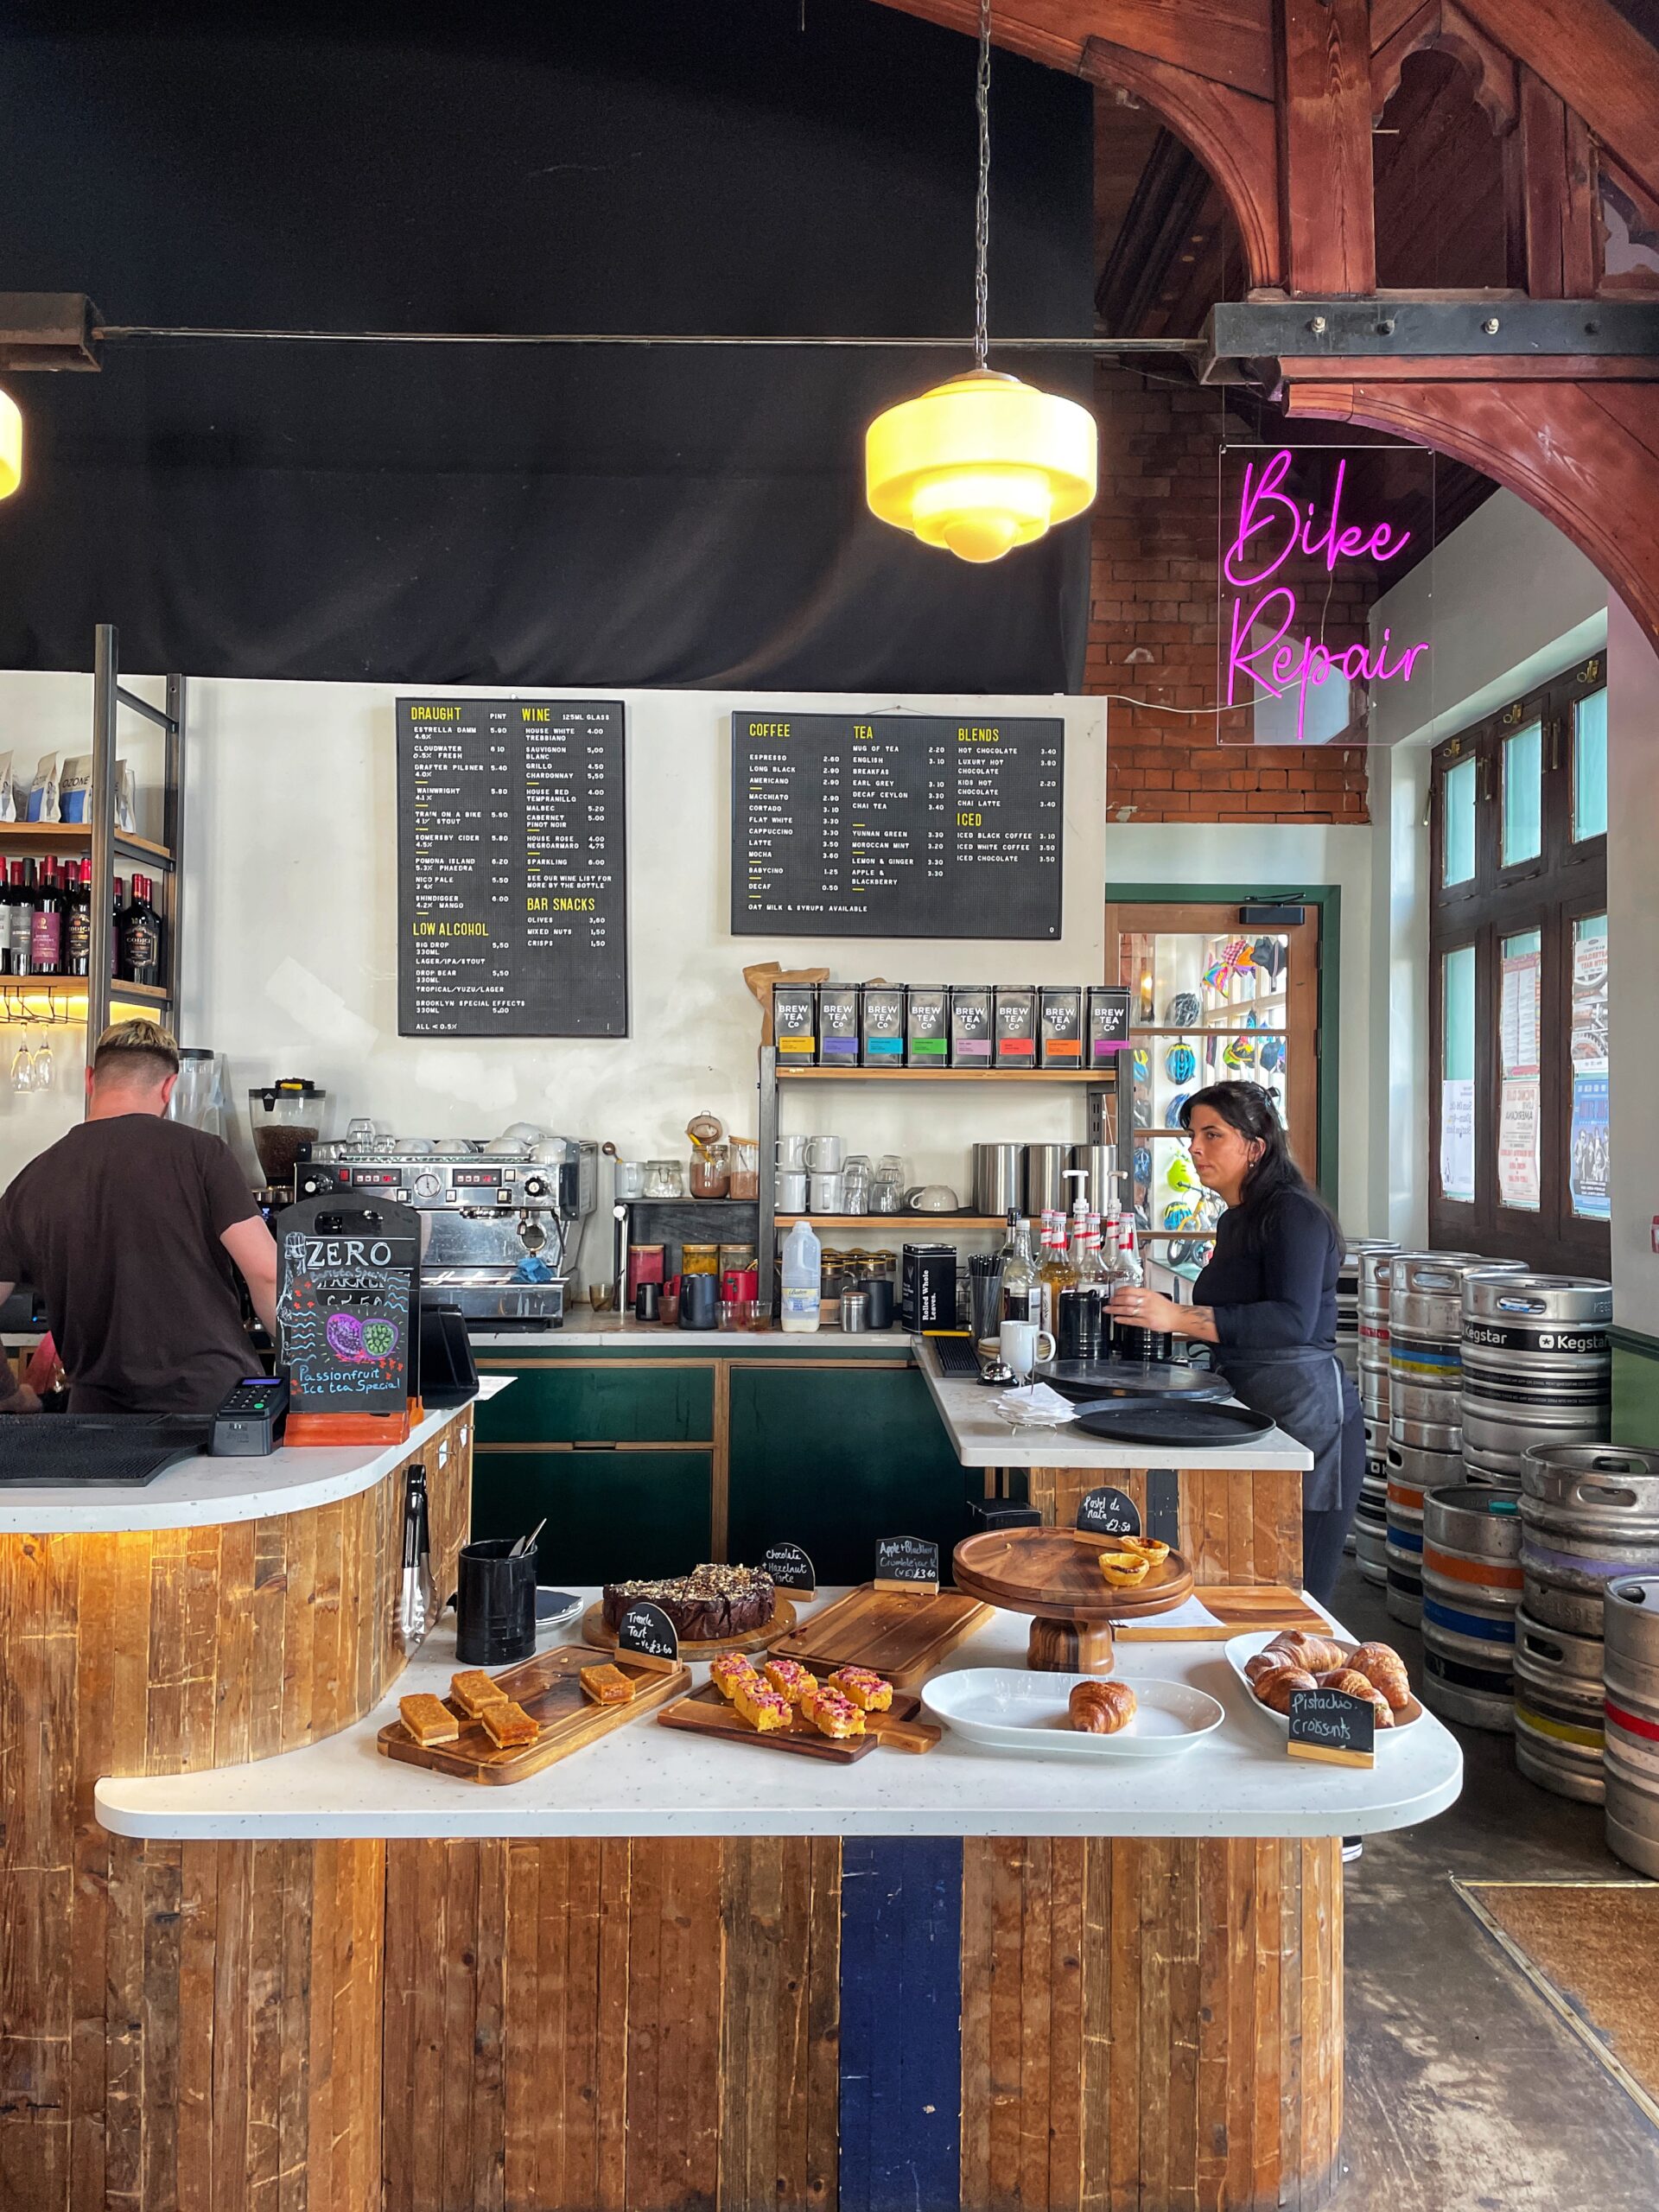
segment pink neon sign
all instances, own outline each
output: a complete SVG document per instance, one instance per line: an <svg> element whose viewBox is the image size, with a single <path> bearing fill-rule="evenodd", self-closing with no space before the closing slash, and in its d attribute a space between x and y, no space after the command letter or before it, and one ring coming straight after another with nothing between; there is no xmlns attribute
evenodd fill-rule
<svg viewBox="0 0 1659 2212"><path fill-rule="evenodd" d="M1357 642L1340 652L1295 634L1299 601L1291 586L1270 582L1294 556L1322 560L1329 575L1344 560L1391 561L1403 550L1411 535L1383 521L1370 529L1340 520L1346 461L1338 461L1328 513L1321 516L1315 502L1302 503L1282 488L1294 461L1292 451L1280 448L1256 471L1247 462L1234 538L1222 562L1223 575L1232 594L1226 693L1227 705L1235 705L1239 678L1276 698L1295 696L1297 741L1304 738L1309 691L1338 672L1351 682L1409 681L1419 658L1429 651L1427 640L1408 645L1390 661L1391 632L1385 627L1376 652ZM1272 632L1262 643L1252 642L1258 628Z"/></svg>

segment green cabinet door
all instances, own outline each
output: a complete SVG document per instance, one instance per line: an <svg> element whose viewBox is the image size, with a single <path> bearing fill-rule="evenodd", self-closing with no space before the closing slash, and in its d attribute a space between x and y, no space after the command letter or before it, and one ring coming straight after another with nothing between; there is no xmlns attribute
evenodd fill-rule
<svg viewBox="0 0 1659 2212"><path fill-rule="evenodd" d="M493 1450L481 1438L474 1453L472 1532L478 1537L521 1535L548 1516L538 1546L538 1580L565 1588L618 1580L683 1573L710 1558L712 1453L709 1449Z"/></svg>
<svg viewBox="0 0 1659 2212"><path fill-rule="evenodd" d="M982 1495L983 1475L957 1463L920 1374L912 1366L815 1369L734 1362L730 1380L728 1556L752 1564L772 1541L793 1541L804 1546L822 1581L856 1583L871 1578L877 1538L904 1533L938 1541L946 1580L952 1547L970 1531L968 1497Z"/></svg>
<svg viewBox="0 0 1659 2212"><path fill-rule="evenodd" d="M713 1363L664 1365L614 1354L588 1364L556 1358L536 1363L499 1356L480 1363L480 1372L510 1372L515 1378L511 1387L480 1407L479 1432L480 1441L576 1444L654 1441L709 1445L713 1440Z"/></svg>

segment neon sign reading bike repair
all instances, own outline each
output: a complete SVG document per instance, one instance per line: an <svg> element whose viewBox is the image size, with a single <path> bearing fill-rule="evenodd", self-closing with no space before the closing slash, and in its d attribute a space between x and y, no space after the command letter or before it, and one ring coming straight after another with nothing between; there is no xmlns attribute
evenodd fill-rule
<svg viewBox="0 0 1659 2212"><path fill-rule="evenodd" d="M1246 463L1235 537L1223 561L1223 575L1233 592L1226 692L1227 704L1234 706L1240 677L1255 687L1244 704L1262 691L1278 698L1295 696L1297 741L1304 740L1309 691L1338 672L1350 682L1409 681L1417 662L1429 650L1427 640L1405 646L1390 660L1391 632L1385 626L1375 652L1360 642L1337 652L1295 632L1300 603L1294 588L1270 581L1294 556L1322 560L1328 575L1344 560L1392 561L1405 549L1411 534L1382 522L1371 528L1340 523L1345 461L1338 461L1328 513L1321 519L1315 502L1304 503L1282 489L1294 459L1290 449L1280 449L1255 472Z"/></svg>

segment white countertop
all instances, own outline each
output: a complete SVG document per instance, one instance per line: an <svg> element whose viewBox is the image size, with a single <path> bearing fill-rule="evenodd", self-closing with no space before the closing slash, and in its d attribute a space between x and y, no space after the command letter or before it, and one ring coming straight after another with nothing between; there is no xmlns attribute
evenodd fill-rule
<svg viewBox="0 0 1659 2212"><path fill-rule="evenodd" d="M435 1410L412 1428L407 1440L374 1452L364 1447L282 1447L264 1458L196 1456L175 1465L147 1485L0 1486L0 1534L104 1533L226 1524L316 1509L365 1491L431 1440L465 1408ZM478 1397L486 1399L511 1386L512 1376L481 1378ZM449 1446L440 1446L440 1465Z"/></svg>
<svg viewBox="0 0 1659 2212"><path fill-rule="evenodd" d="M577 1345L584 1355L600 1352L620 1353L696 1348L738 1357L758 1351L801 1351L815 1344L824 1350L883 1349L902 1357L909 1343L896 1322L889 1331L847 1333L826 1327L807 1334L786 1333L775 1326L761 1331L689 1330L637 1321L631 1313L594 1313L585 1304L572 1309L560 1327L543 1330L468 1328L468 1338L475 1351L521 1351L529 1358Z"/></svg>
<svg viewBox="0 0 1659 2212"><path fill-rule="evenodd" d="M916 1339L916 1358L960 1463L966 1467L1069 1467L1107 1470L1136 1468L1208 1469L1234 1465L1255 1470L1304 1471L1313 1466L1313 1454L1278 1427L1230 1447L1211 1444L1182 1447L1114 1442L1086 1434L1073 1424L1024 1430L1014 1429L991 1409L995 1393L974 1380L943 1376L935 1353L924 1339Z"/></svg>
<svg viewBox="0 0 1659 2212"><path fill-rule="evenodd" d="M834 1834L926 1835L1315 1836L1376 1832L1423 1821L1451 1805L1461 1788L1463 1758L1452 1736L1430 1714L1381 1749L1374 1769L1363 1770L1290 1759L1282 1737L1238 1684L1218 1643L1120 1644L1116 1668L1123 1679L1177 1678L1212 1693L1227 1709L1224 1725L1187 1755L1156 1761L1047 1759L984 1751L951 1734L924 1757L880 1748L846 1766L670 1730L648 1713L518 1784L488 1789L387 1759L374 1746L377 1730L396 1714L398 1694L446 1691L454 1663L453 1624L445 1622L388 1696L364 1721L322 1743L257 1763L171 1777L105 1778L96 1786L96 1814L105 1827L129 1836L173 1839L256 1839ZM942 1669L1024 1665L1028 1621L1000 1611Z"/></svg>

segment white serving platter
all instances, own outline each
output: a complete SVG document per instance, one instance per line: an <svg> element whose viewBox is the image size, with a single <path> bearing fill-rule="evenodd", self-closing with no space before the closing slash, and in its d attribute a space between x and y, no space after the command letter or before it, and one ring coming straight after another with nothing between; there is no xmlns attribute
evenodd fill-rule
<svg viewBox="0 0 1659 2212"><path fill-rule="evenodd" d="M1225 1710L1215 1698L1183 1682L1138 1677L1130 1681L1137 1700L1137 1713L1123 1729L1108 1735L1076 1731L1070 1724L1067 1702L1072 1688L1090 1677L1080 1674L971 1667L942 1674L924 1686L921 1694L927 1714L969 1740L1001 1751L1047 1758L1137 1759L1164 1758L1187 1753L1223 1723Z"/></svg>
<svg viewBox="0 0 1659 2212"><path fill-rule="evenodd" d="M1246 1662L1274 1639L1272 1631L1253 1631L1230 1637L1224 1648L1224 1655L1235 1672L1252 1711L1274 1726L1281 1738L1288 1738L1288 1715L1277 1713L1255 1698L1252 1684L1244 1672ZM1423 1710L1414 1692L1411 1705L1395 1714L1393 1727L1376 1729L1375 1741L1379 1751L1409 1731L1422 1717ZM1359 1647L1334 1635L1331 1639L1342 1644L1345 1654L1350 1654Z"/></svg>

